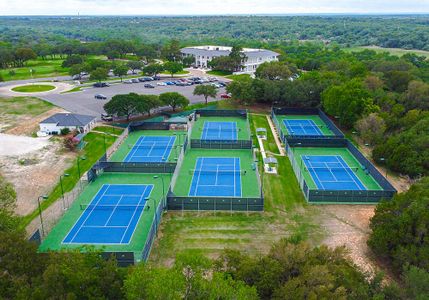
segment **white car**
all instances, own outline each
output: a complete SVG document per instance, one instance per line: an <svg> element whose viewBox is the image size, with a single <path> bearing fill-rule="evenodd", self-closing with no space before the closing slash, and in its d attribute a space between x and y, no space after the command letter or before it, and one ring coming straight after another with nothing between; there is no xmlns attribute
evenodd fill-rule
<svg viewBox="0 0 429 300"><path fill-rule="evenodd" d="M166 86L168 85L164 82L158 82L157 85L160 86Z"/></svg>
<svg viewBox="0 0 429 300"><path fill-rule="evenodd" d="M123 83L126 84L131 84L134 83L130 80L124 80Z"/></svg>

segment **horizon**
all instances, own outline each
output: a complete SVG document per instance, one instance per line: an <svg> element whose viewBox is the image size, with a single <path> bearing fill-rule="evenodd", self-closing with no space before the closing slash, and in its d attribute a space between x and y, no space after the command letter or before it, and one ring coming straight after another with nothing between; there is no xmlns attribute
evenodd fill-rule
<svg viewBox="0 0 429 300"><path fill-rule="evenodd" d="M263 1L247 0L231 0L227 2L220 0L201 0L197 2L189 0L145 0L141 1L127 0L65 0L61 1L45 0L32 1L28 0L16 0L12 2L4 0L0 0L0 6L1 16L74 16L80 14L84 16L218 16L253 15L268 16L273 15L277 16L304 15L422 15L429 14L429 1L410 0L406 4L401 0L391 0L387 6L383 0L364 0L357 2L350 0L340 0L336 2L325 0L267 0Z"/></svg>

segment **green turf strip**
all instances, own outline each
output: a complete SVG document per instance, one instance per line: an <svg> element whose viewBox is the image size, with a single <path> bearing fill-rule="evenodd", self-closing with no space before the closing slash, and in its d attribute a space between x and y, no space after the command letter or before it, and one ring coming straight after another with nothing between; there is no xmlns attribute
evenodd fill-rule
<svg viewBox="0 0 429 300"><path fill-rule="evenodd" d="M162 198L163 192L162 178L154 179L153 175L163 176L165 187L165 193L167 192L170 180L170 176L166 174L162 175L158 174L117 173L116 173L105 173L88 185L83 191L79 198L75 201L45 239L39 248L39 251L44 252L51 250L69 249L81 247L83 245L73 244L60 244L84 211L80 207L81 204L89 204L93 198L104 184L142 184L154 184L148 204L150 207L149 211L145 209L136 227L135 231L129 244L125 245L95 245L95 249L101 249L104 251L129 251L138 254L143 250L152 222L155 211L152 198L154 199L157 205Z"/></svg>
<svg viewBox="0 0 429 300"><path fill-rule="evenodd" d="M289 135L289 133L286 127L283 122L283 120L298 120L296 119L310 120L314 121L315 124L322 127L319 127L320 131L326 136L331 136L335 134L328 128L326 123L317 115L276 115L276 117L279 123L280 127L282 131L285 135Z"/></svg>
<svg viewBox="0 0 429 300"><path fill-rule="evenodd" d="M237 137L238 137L238 140L246 140L250 139L250 131L247 119L238 117L221 117L215 116L217 117L199 117L195 123L192 129L191 136L192 139L201 139L202 137L204 125L205 122L236 122L237 129L239 129Z"/></svg>
<svg viewBox="0 0 429 300"><path fill-rule="evenodd" d="M198 157L231 157L240 158L240 171L246 171L246 174L242 175L241 176L242 197L259 197L259 187L256 172L253 168L253 158L252 153L249 149L243 150L220 150L198 149L189 149L186 154L173 192L178 196L188 196L192 180L192 174L189 174L189 171L195 169L196 161Z"/></svg>
<svg viewBox="0 0 429 300"><path fill-rule="evenodd" d="M299 148L293 148L294 157L296 161L299 165L309 188L312 189L318 189L312 178L310 172L305 170L305 165L301 157L307 155L328 155L332 156L337 155L341 156L350 168L358 167L358 171L354 173L368 190L383 190L381 188L373 177L365 172L358 161L351 153L348 149L344 148L323 148L317 147L313 148L309 147L301 147Z"/></svg>
<svg viewBox="0 0 429 300"><path fill-rule="evenodd" d="M130 132L128 137L123 142L118 149L112 156L109 161L117 162L121 162L125 159L128 154L132 149L130 149L130 145L135 145L138 139L142 136L173 136L176 134L175 144L171 150L168 160L168 162L175 162L175 158L177 158L180 152L180 147L175 146L183 145L185 137L186 132L182 131L158 130L141 130L137 131Z"/></svg>

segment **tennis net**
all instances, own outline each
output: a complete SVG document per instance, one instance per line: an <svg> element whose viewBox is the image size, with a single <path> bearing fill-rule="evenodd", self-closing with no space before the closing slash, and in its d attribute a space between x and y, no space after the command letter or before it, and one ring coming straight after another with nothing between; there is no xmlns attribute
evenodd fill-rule
<svg viewBox="0 0 429 300"><path fill-rule="evenodd" d="M194 174L205 175L235 175L233 174L245 175L247 171L243 170L204 170L192 169L188 171L190 175Z"/></svg>
<svg viewBox="0 0 429 300"><path fill-rule="evenodd" d="M141 144L135 145L129 144L128 147L130 149L164 149L172 147L173 145L172 143L168 144L164 144L155 143L151 144Z"/></svg>
<svg viewBox="0 0 429 300"><path fill-rule="evenodd" d="M347 172L349 170L355 172L359 171L359 167L305 167L304 170L307 171L318 171L325 172L323 171L330 172L335 171L339 172L341 171L345 171Z"/></svg>
<svg viewBox="0 0 429 300"><path fill-rule="evenodd" d="M81 210L105 210L110 211L115 210L119 211L121 210L134 211L140 209L145 209L143 208L147 205L95 205L81 204L80 207Z"/></svg>
<svg viewBox="0 0 429 300"><path fill-rule="evenodd" d="M240 132L241 130L241 128L223 128L209 127L201 128L200 126L199 130L202 131L206 131L219 132L217 131L224 132Z"/></svg>

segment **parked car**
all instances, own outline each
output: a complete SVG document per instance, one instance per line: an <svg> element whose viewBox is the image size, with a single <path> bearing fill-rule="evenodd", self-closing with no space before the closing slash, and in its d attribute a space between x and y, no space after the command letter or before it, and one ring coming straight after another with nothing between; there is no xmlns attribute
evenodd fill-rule
<svg viewBox="0 0 429 300"><path fill-rule="evenodd" d="M103 100L107 100L107 97L105 95L101 94L95 94L94 98L97 99Z"/></svg>
<svg viewBox="0 0 429 300"><path fill-rule="evenodd" d="M211 83L211 85L217 88L221 88L222 86L217 83Z"/></svg>
<svg viewBox="0 0 429 300"><path fill-rule="evenodd" d="M134 78L130 80L133 82L131 83L139 83L140 82L139 79L135 78Z"/></svg>
<svg viewBox="0 0 429 300"><path fill-rule="evenodd" d="M233 96L229 93L228 94L224 93L225 94L221 94L220 97L223 99L229 99Z"/></svg>
<svg viewBox="0 0 429 300"><path fill-rule="evenodd" d="M167 81L166 83L165 81L166 85L175 85L175 83L171 81Z"/></svg>
<svg viewBox="0 0 429 300"><path fill-rule="evenodd" d="M144 87L147 88L155 88L155 86L151 84L145 84Z"/></svg>
<svg viewBox="0 0 429 300"><path fill-rule="evenodd" d="M226 87L227 85L225 82L219 81L216 83L222 86L222 87Z"/></svg>
<svg viewBox="0 0 429 300"><path fill-rule="evenodd" d="M104 121L109 121L107 122L113 121L113 116L105 113L102 113L101 115L101 119Z"/></svg>
<svg viewBox="0 0 429 300"><path fill-rule="evenodd" d="M96 82L98 83L94 83L93 86L93 87L100 88L105 87L109 87L110 85L109 83L103 82Z"/></svg>
<svg viewBox="0 0 429 300"><path fill-rule="evenodd" d="M123 83L126 84L131 84L134 83L130 80L124 80Z"/></svg>
<svg viewBox="0 0 429 300"><path fill-rule="evenodd" d="M153 78L152 76L153 80L157 81L161 79L161 77L159 76L153 76Z"/></svg>
<svg viewBox="0 0 429 300"><path fill-rule="evenodd" d="M158 82L157 85L160 86L166 86L168 85L164 82Z"/></svg>
<svg viewBox="0 0 429 300"><path fill-rule="evenodd" d="M219 80L215 77L208 77L208 80L211 82L215 82Z"/></svg>

